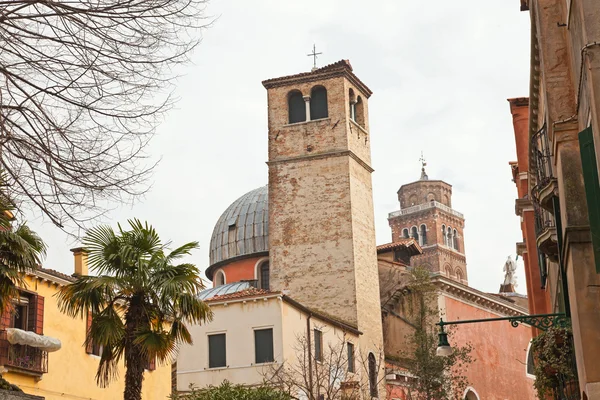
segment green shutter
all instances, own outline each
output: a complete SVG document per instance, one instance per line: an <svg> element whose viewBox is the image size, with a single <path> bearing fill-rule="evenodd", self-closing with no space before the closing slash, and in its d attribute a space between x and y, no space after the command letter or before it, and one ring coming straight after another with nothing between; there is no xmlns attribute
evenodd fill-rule
<svg viewBox="0 0 600 400"><path fill-rule="evenodd" d="M579 133L579 140L583 173L591 234L595 260L596 272L600 274L600 186L596 161L595 151L592 131L591 126Z"/></svg>

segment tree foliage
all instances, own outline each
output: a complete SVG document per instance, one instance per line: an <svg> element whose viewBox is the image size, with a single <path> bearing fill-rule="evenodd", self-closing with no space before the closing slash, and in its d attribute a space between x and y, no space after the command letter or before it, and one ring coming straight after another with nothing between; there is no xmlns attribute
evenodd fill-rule
<svg viewBox="0 0 600 400"><path fill-rule="evenodd" d="M208 306L196 297L203 286L196 265L178 261L199 246L195 241L169 251L168 244L163 244L154 228L137 220L129 220L130 230L125 230L119 225L117 233L110 226L99 226L88 231L83 241L91 270L96 272L98 276L81 276L72 284L61 288L57 298L61 310L71 316L85 318L91 313L92 321L86 340L86 345L93 343L102 347L97 376L98 383L104 387L117 376L119 362L124 358L126 367L124 400L140 400L144 369L148 362L155 359L162 363L170 361L174 356L179 342L192 344L192 338L186 324L194 324L211 320L212 314Z"/></svg>
<svg viewBox="0 0 600 400"><path fill-rule="evenodd" d="M173 103L172 92L175 66L188 60L189 53L199 42L199 31L205 24L203 0L0 0L0 165L6 174L9 193L18 203L25 202L39 209L59 227L70 221L79 226L103 211L108 200L131 198L143 193L153 165L145 160L144 150L165 112Z"/></svg>
<svg viewBox="0 0 600 400"><path fill-rule="evenodd" d="M202 389L192 387L191 392L172 396L172 400L292 400L290 396L274 388L268 386L250 387L239 385L234 385L225 380L220 386L212 386Z"/></svg>
<svg viewBox="0 0 600 400"><path fill-rule="evenodd" d="M431 274L426 268L418 267L412 270L412 278L408 284L398 292L400 300L405 309L407 318L414 329L406 337L407 349L403 356L407 361L408 371L417 378L411 381L411 397L415 400L462 400L462 395L468 384L467 378L464 374L466 368L473 360L470 354L472 345L468 344L461 346L454 345L453 353L447 357L441 357L436 355L438 343L438 329L435 324L439 318L439 310L437 306L437 297L436 288L431 279Z"/></svg>
<svg viewBox="0 0 600 400"><path fill-rule="evenodd" d="M12 216L13 208L9 199L0 192L0 313L12 310L12 299L18 296L18 287L25 287L24 273L37 269L40 265L46 251L46 246L41 238L24 223L17 222Z"/></svg>

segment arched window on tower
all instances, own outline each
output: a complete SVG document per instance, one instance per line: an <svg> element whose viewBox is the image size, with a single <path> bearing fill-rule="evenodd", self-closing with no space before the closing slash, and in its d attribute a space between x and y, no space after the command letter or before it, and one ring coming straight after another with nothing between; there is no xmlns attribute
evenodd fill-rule
<svg viewBox="0 0 600 400"><path fill-rule="evenodd" d="M378 397L377 380L377 365L375 357L373 353L369 353L368 358L368 365L369 381L370 393L371 397Z"/></svg>
<svg viewBox="0 0 600 400"><path fill-rule="evenodd" d="M310 106L310 112L311 120L326 118L328 117L327 90L322 86L317 86L312 89L311 93Z"/></svg>
<svg viewBox="0 0 600 400"><path fill-rule="evenodd" d="M411 237L417 241L418 243L419 237L418 231L416 226L413 226L411 229Z"/></svg>
<svg viewBox="0 0 600 400"><path fill-rule="evenodd" d="M452 229L449 225L447 228L447 242L446 244L447 246L452 248L453 246L453 242Z"/></svg>
<svg viewBox="0 0 600 400"><path fill-rule="evenodd" d="M259 287L260 289L269 290L270 280L270 272L269 261L266 261L260 265L259 268L259 276L258 278L259 282Z"/></svg>
<svg viewBox="0 0 600 400"><path fill-rule="evenodd" d="M427 228L425 224L422 224L420 227L420 245L423 246L427 245Z"/></svg>
<svg viewBox="0 0 600 400"><path fill-rule="evenodd" d="M406 227L404 230L403 228L403 235L402 233L403 238L409 239L407 238L411 237L409 235L409 231Z"/></svg>
<svg viewBox="0 0 600 400"><path fill-rule="evenodd" d="M443 243L445 245L447 245L447 235L446 226L444 225L442 225L442 229Z"/></svg>
<svg viewBox="0 0 600 400"><path fill-rule="evenodd" d="M463 274L461 269L459 268L457 268L456 271L456 280L460 282L462 282L463 278Z"/></svg>
<svg viewBox="0 0 600 400"><path fill-rule="evenodd" d="M455 228L453 232L454 248L455 250L460 251L459 249L458 234L456 229Z"/></svg>
<svg viewBox="0 0 600 400"><path fill-rule="evenodd" d="M349 105L350 115L350 119L354 121L356 120L356 97L354 93L353 89L349 88Z"/></svg>
<svg viewBox="0 0 600 400"><path fill-rule="evenodd" d="M365 125L364 108L364 104L360 96L357 96L357 101L355 105L355 122L362 127L366 126Z"/></svg>
<svg viewBox="0 0 600 400"><path fill-rule="evenodd" d="M297 90L293 90L295 91L290 92L288 96L289 123L295 123L302 122L306 121L306 108L302 93Z"/></svg>
<svg viewBox="0 0 600 400"><path fill-rule="evenodd" d="M215 275L214 282L214 286L217 287L224 285L226 283L225 276L224 272L222 270L218 270Z"/></svg>

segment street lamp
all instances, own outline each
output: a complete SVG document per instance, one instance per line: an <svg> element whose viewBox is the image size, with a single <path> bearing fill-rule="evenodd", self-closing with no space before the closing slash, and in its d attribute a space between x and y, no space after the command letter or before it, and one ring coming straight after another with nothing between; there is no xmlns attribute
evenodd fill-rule
<svg viewBox="0 0 600 400"><path fill-rule="evenodd" d="M516 328L522 323L525 323L543 331L545 331L549 328L554 326L565 327L569 325L569 319L565 313L556 313L554 314L546 314L519 316L506 317L472 320L464 320L445 322L440 317L440 322L436 323L440 328L438 346L436 350L436 355L446 357L452 354L452 348L449 343L447 334L444 329L444 325L453 325L474 323L500 321L509 321L511 325Z"/></svg>
<svg viewBox="0 0 600 400"><path fill-rule="evenodd" d="M446 357L452 354L452 348L449 343L447 334L444 330L444 323L442 319L440 319L440 323L437 324L440 326L440 331L438 335L439 339L438 346L436 350L436 355Z"/></svg>

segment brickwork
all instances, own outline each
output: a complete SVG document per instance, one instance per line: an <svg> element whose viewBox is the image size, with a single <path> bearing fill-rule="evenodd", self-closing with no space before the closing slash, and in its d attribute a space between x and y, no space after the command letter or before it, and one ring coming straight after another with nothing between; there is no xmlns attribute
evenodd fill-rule
<svg viewBox="0 0 600 400"><path fill-rule="evenodd" d="M411 258L411 266L425 266L433 272L443 274L464 284L468 282L463 236L464 218L438 206L434 202L440 203L451 208L451 185L439 180L422 180L401 186L398 192L398 197L402 211L418 205L432 205L430 207L390 217L388 221L392 231L392 243L405 237L407 233L412 236L413 229L416 228L419 236L419 242L423 250L423 254ZM448 243L444 238L444 230L448 231L449 227L452 232L452 244ZM425 225L426 234L423 239L422 225ZM456 229L456 241L453 236Z"/></svg>
<svg viewBox="0 0 600 400"><path fill-rule="evenodd" d="M378 354L383 350L372 192L367 100L371 92L342 63L335 73L321 71L268 81L263 83L268 90L269 122L269 246L271 290L280 290L309 308L323 311L357 327L361 332L361 350ZM316 85L327 89L328 117L319 120L288 124L288 93L297 89L306 97ZM350 107L351 93L361 100L359 104L363 127L351 120Z"/></svg>

